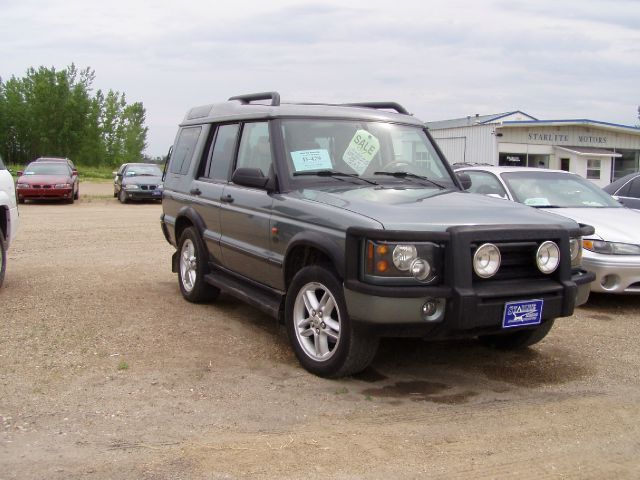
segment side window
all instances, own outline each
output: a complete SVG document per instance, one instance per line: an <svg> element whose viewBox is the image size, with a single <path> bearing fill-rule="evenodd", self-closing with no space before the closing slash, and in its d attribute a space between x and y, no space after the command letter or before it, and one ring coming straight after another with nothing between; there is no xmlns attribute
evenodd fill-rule
<svg viewBox="0 0 640 480"><path fill-rule="evenodd" d="M5 170L6 168L3 162L2 157L0 157L0 170Z"/></svg>
<svg viewBox="0 0 640 480"><path fill-rule="evenodd" d="M269 137L268 122L260 122L258 123L246 123L243 128L236 168L259 168L264 176L268 176L272 161Z"/></svg>
<svg viewBox="0 0 640 480"><path fill-rule="evenodd" d="M201 126L184 128L180 133L178 139L171 155L169 171L175 174L186 174L190 166L194 151L202 129Z"/></svg>
<svg viewBox="0 0 640 480"><path fill-rule="evenodd" d="M502 198L507 198L506 191L495 176L489 173L474 171L467 171L472 181L472 184L468 191L474 193L498 196Z"/></svg>
<svg viewBox="0 0 640 480"><path fill-rule="evenodd" d="M629 197L640 198L640 177L637 177L633 182L630 187L628 195Z"/></svg>
<svg viewBox="0 0 640 480"><path fill-rule="evenodd" d="M207 163L202 173L203 177L224 181L228 180L230 168L233 161L237 140L239 124L219 125L215 132Z"/></svg>

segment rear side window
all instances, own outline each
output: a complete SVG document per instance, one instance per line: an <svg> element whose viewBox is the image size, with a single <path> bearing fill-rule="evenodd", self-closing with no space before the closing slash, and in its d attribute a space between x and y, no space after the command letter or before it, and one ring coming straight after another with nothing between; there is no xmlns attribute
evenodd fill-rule
<svg viewBox="0 0 640 480"><path fill-rule="evenodd" d="M217 127L208 161L202 174L203 177L224 181L228 180L230 167L233 162L236 148L239 124L229 124L223 125Z"/></svg>
<svg viewBox="0 0 640 480"><path fill-rule="evenodd" d="M176 174L186 174L189 169L197 142L201 132L202 126L185 128L181 131L171 156L169 172Z"/></svg>

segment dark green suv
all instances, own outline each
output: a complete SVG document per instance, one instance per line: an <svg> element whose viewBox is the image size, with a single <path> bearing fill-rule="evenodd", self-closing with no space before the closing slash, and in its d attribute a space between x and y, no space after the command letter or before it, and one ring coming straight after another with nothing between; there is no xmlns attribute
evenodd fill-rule
<svg viewBox="0 0 640 480"><path fill-rule="evenodd" d="M165 171L161 226L167 240L177 249L172 262L183 297L192 302L211 300L224 291L283 321L297 358L306 369L321 376L338 377L361 371L373 360L380 336L419 336L431 339L474 337L499 348L525 347L541 340L549 331L555 318L571 315L576 305L586 302L593 276L580 268L580 237L593 230L568 219L509 202L464 192L463 185L470 186L468 177L456 177L423 124L398 104L382 102L344 105L284 104L276 92L231 97L227 102L190 109L180 126Z"/></svg>

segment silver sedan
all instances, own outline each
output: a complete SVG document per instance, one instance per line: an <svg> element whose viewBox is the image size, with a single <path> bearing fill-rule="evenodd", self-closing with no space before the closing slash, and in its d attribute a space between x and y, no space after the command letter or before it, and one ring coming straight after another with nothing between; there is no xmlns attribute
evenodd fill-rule
<svg viewBox="0 0 640 480"><path fill-rule="evenodd" d="M591 182L575 174L563 171L521 167L482 167L461 168L456 171L468 174L473 182L468 191L514 201L573 219L580 223L592 225L595 229L595 234L583 240L583 266L596 274L596 279L591 285L591 291L621 294L640 294L640 212L626 208Z"/></svg>

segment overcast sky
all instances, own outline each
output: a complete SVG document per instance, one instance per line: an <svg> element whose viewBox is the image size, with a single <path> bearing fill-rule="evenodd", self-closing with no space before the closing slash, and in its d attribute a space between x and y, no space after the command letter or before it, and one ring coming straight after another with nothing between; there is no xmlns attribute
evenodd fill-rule
<svg viewBox="0 0 640 480"><path fill-rule="evenodd" d="M143 102L149 129L147 153L153 156L165 154L186 111L193 106L225 100L234 94L279 90L283 101L345 102L390 100L399 102L424 121L430 121L519 110L541 119L584 118L636 126L640 92L640 0L429 0L273 1L238 0L226 2L207 0L172 1L118 0L95 2L91 0L0 0L0 78L23 77L29 67L54 67L59 70L73 63L80 68L91 67L96 73L95 89L125 92L128 103Z"/></svg>

